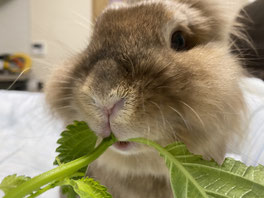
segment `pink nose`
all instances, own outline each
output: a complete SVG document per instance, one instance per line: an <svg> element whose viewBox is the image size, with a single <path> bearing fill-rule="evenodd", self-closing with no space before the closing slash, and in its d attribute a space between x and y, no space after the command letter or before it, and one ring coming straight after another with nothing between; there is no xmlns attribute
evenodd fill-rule
<svg viewBox="0 0 264 198"><path fill-rule="evenodd" d="M115 116L118 111L123 108L124 104L124 99L121 99L119 100L113 104L108 106L111 106L109 107L105 107L104 110L106 115L110 118L110 116Z"/></svg>
<svg viewBox="0 0 264 198"><path fill-rule="evenodd" d="M123 108L125 100L123 99L121 99L119 100L113 104L108 107L104 107L103 110L106 117L107 121L104 127L103 132L101 135L104 137L108 137L111 133L111 129L110 118L112 119L117 115L118 111L119 111Z"/></svg>

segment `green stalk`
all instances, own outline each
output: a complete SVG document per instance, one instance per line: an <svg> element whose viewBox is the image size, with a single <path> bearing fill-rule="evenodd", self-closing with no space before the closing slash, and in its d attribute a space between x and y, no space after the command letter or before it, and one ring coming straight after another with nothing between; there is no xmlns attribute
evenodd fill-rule
<svg viewBox="0 0 264 198"><path fill-rule="evenodd" d="M52 182L55 182L63 179L70 176L80 169L88 165L95 160L102 154L106 151L105 150L117 141L115 137L112 134L110 137L103 139L103 140L93 152L80 158L68 163L60 165L60 166L44 173L37 176L22 184L18 187L4 196L4 198L22 198L41 188L43 186Z"/></svg>
<svg viewBox="0 0 264 198"><path fill-rule="evenodd" d="M53 183L52 183L46 186L40 190L28 197L29 198L33 198L37 197L42 194L49 190L54 188L58 186L60 186L61 183L59 182L55 182Z"/></svg>

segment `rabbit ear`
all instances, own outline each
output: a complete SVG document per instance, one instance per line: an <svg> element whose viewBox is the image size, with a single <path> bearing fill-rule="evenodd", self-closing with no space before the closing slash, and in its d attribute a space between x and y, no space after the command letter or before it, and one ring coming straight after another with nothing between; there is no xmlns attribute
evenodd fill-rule
<svg viewBox="0 0 264 198"><path fill-rule="evenodd" d="M214 30L220 31L221 33L222 38L227 39L229 38L230 33L232 34L236 34L236 30L237 31L235 26L238 25L236 21L240 11L246 3L244 3L248 0L172 0L175 2L179 2L189 4L189 6L197 9L201 11L205 17L211 18L214 22Z"/></svg>
<svg viewBox="0 0 264 198"><path fill-rule="evenodd" d="M220 0L222 1L216 0L172 0L176 2L188 3L191 5L200 9L208 12L209 11L213 12L214 11L220 12L223 14L229 14L230 19L232 18L234 19L237 14L240 10L246 3L244 3L248 0L231 0L233 1L227 0Z"/></svg>

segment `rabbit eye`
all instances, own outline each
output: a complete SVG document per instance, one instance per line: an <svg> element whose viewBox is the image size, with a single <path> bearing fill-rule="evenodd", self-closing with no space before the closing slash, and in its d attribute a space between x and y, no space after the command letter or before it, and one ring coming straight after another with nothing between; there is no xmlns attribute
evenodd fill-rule
<svg viewBox="0 0 264 198"><path fill-rule="evenodd" d="M177 31L173 33L171 37L171 48L177 51L181 51L186 49L186 44L184 36L183 37L182 32L178 31Z"/></svg>

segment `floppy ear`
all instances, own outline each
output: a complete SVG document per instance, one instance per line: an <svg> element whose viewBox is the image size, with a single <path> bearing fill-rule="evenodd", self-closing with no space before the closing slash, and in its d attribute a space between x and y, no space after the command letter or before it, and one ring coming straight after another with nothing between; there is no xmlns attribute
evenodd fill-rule
<svg viewBox="0 0 264 198"><path fill-rule="evenodd" d="M241 26L239 24L236 20L238 16L240 11L243 7L245 4L246 0L172 0L174 1L189 4L189 6L197 9L201 11L205 17L207 17L211 19L213 27L214 32L219 34L221 39L228 39L231 33L232 34L237 34L237 27Z"/></svg>

